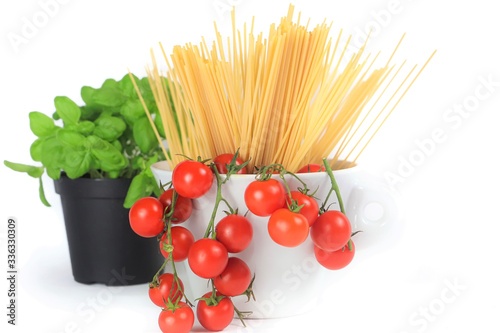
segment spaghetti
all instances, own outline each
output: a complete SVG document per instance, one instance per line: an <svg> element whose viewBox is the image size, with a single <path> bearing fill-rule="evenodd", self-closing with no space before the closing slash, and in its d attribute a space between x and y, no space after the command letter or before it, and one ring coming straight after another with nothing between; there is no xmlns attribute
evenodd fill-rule
<svg viewBox="0 0 500 333"><path fill-rule="evenodd" d="M238 150L244 160L250 159L249 167L279 163L292 172L309 163L320 163L323 158L330 157L332 166L338 167L341 160L355 162L429 62L434 53L418 71L416 65L405 74L405 62L398 67L390 63L401 41L385 64L379 68L372 69L379 55L366 54L365 46L348 58L347 51L350 39L342 46L342 30L334 41L330 36L331 27L324 22L310 30L300 23L300 14L296 23L293 19L294 7L290 6L288 15L282 18L279 24L270 27L267 37L253 34L253 22L248 32L246 23L242 32L236 28L234 11L232 17L232 37L225 42L215 25L216 37L211 46L204 40L198 45L175 46L169 57L161 45L162 57L168 70L160 71L155 54L151 53L153 64L148 71L148 76L165 131L169 149L166 157L172 168L187 156L207 158Z"/></svg>

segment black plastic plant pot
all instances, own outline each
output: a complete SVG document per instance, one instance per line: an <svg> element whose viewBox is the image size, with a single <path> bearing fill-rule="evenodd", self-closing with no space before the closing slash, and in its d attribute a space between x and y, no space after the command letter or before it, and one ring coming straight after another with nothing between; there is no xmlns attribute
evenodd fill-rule
<svg viewBox="0 0 500 333"><path fill-rule="evenodd" d="M164 260L160 252L156 238L143 238L134 233L130 226L128 216L129 210L122 206L130 183L130 179L99 179L81 178L72 180L62 175L59 180L54 181L56 193L60 194L69 248L72 270L75 281L86 284L99 283L112 286L134 285L150 282Z"/></svg>

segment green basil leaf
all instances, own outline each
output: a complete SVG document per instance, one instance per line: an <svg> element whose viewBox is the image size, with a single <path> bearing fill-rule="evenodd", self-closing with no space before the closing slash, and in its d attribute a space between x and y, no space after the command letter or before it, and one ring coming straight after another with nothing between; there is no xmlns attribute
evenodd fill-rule
<svg viewBox="0 0 500 333"><path fill-rule="evenodd" d="M132 81L133 80L138 83L139 79L133 74L127 74L123 76L123 77L118 83L119 88L125 96L129 97L129 98L138 96L135 90L134 85Z"/></svg>
<svg viewBox="0 0 500 333"><path fill-rule="evenodd" d="M145 111L141 102L139 99L130 99L125 103L123 104L120 110L120 114L122 115L126 122L132 126L139 119L145 116Z"/></svg>
<svg viewBox="0 0 500 333"><path fill-rule="evenodd" d="M4 165L13 170L19 172L23 172L34 178L38 178L42 176L44 172L44 168L42 167L33 166L24 164L11 162L6 160L4 160Z"/></svg>
<svg viewBox="0 0 500 333"><path fill-rule="evenodd" d="M47 201L44 190L42 178L40 176L39 181L39 197L41 201L45 206L50 207L51 207L50 203Z"/></svg>
<svg viewBox="0 0 500 333"><path fill-rule="evenodd" d="M70 125L65 125L64 127L64 131L65 130L73 131L73 132L77 131L78 127L78 124L68 124Z"/></svg>
<svg viewBox="0 0 500 333"><path fill-rule="evenodd" d="M46 167L46 171L48 176L52 179L54 180L58 180L59 179L61 174L61 170L58 168L50 167Z"/></svg>
<svg viewBox="0 0 500 333"><path fill-rule="evenodd" d="M106 172L122 170L127 165L127 161L121 152L117 149L110 143L96 136L90 136L86 139L90 141L92 155L96 158L100 165L100 169Z"/></svg>
<svg viewBox="0 0 500 333"><path fill-rule="evenodd" d="M40 162L42 158L42 147L44 140L45 139L37 139L31 144L30 149L30 155L33 160L36 161Z"/></svg>
<svg viewBox="0 0 500 333"><path fill-rule="evenodd" d="M143 156L139 155L137 156L135 156L132 160L132 168L135 170L142 170L144 169L146 164L144 163L146 162Z"/></svg>
<svg viewBox="0 0 500 333"><path fill-rule="evenodd" d="M101 117L96 120L95 124L97 125L94 130L94 135L95 135L107 141L111 142L116 140L122 135L125 130L127 126L125 122L121 119L117 117L109 116Z"/></svg>
<svg viewBox="0 0 500 333"><path fill-rule="evenodd" d="M81 115L81 111L79 106L73 101L69 98L65 96L59 96L54 99L54 103L56 108L56 112L65 124L76 124L79 122Z"/></svg>
<svg viewBox="0 0 500 333"><path fill-rule="evenodd" d="M133 136L135 141L140 149L142 153L147 153L158 146L158 142L148 119L146 115L135 122L133 128Z"/></svg>
<svg viewBox="0 0 500 333"><path fill-rule="evenodd" d="M91 161L93 157L89 150L75 150L67 152L64 159L64 163L63 168L67 175L70 179L74 179L79 178L88 173L90 170Z"/></svg>
<svg viewBox="0 0 500 333"><path fill-rule="evenodd" d="M108 78L110 79L106 79L101 86L101 88L106 88L119 89L119 86L118 81L114 80L116 79Z"/></svg>
<svg viewBox="0 0 500 333"><path fill-rule="evenodd" d="M119 142L121 141L116 140L110 143L117 149L117 150L121 152L123 149L123 147L121 143Z"/></svg>
<svg viewBox="0 0 500 333"><path fill-rule="evenodd" d="M57 139L64 145L71 148L76 149L82 149L84 145L85 141L85 136L82 135L76 132L64 129L61 129L57 134Z"/></svg>
<svg viewBox="0 0 500 333"><path fill-rule="evenodd" d="M94 91L93 96L93 100L97 106L98 105L105 107L118 107L125 103L128 97L122 93L117 87L108 87L104 86L104 87L98 89Z"/></svg>
<svg viewBox="0 0 500 333"><path fill-rule="evenodd" d="M154 116L154 123L161 137L164 138L166 137L164 128L162 120L160 115L158 114L160 113L155 113Z"/></svg>
<svg viewBox="0 0 500 333"><path fill-rule="evenodd" d="M35 111L29 113L30 129L36 136L41 138L50 136L54 134L57 128L55 124L53 119L46 115L40 112Z"/></svg>
<svg viewBox="0 0 500 333"><path fill-rule="evenodd" d="M101 109L100 108L96 106L92 106L88 104L89 105L82 106L81 109L81 116L80 120L87 121L94 121L99 117L101 113Z"/></svg>
<svg viewBox="0 0 500 333"><path fill-rule="evenodd" d="M95 104L94 99L94 93L96 89L88 86L83 86L81 90L80 89L80 94L82 97L83 102L88 105L93 105Z"/></svg>
<svg viewBox="0 0 500 333"><path fill-rule="evenodd" d="M146 77L145 77L141 79L140 82L139 86L142 97L146 100L154 100L154 96L150 85L149 83L149 79Z"/></svg>
<svg viewBox="0 0 500 333"><path fill-rule="evenodd" d="M60 173L62 161L65 155L65 148L63 144L58 140L54 137L46 139L42 145L41 162L47 169L59 169ZM51 177L55 174L51 174Z"/></svg>
<svg viewBox="0 0 500 333"><path fill-rule="evenodd" d="M133 178L128 190L124 203L124 208L130 208L135 202L141 198L149 195L152 193L152 189L150 189L149 179L144 173L140 173Z"/></svg>
<svg viewBox="0 0 500 333"><path fill-rule="evenodd" d="M107 173L107 178L114 179L118 178L120 175L120 171L111 171Z"/></svg>
<svg viewBox="0 0 500 333"><path fill-rule="evenodd" d="M95 128L95 124L93 122L86 120L84 120L79 123L76 130L81 134L85 136L92 134Z"/></svg>

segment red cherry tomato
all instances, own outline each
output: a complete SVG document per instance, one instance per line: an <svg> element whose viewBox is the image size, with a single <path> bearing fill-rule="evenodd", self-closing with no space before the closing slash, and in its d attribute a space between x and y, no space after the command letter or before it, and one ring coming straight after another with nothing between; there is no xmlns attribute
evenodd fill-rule
<svg viewBox="0 0 500 333"><path fill-rule="evenodd" d="M322 172L326 171L325 167L324 165L316 164L307 164L299 169L297 172L298 173L305 173L318 172Z"/></svg>
<svg viewBox="0 0 500 333"><path fill-rule="evenodd" d="M240 295L245 292L248 288L251 281L252 277L250 269L246 263L238 257L234 257L229 258L228 263L224 271L213 279L216 289L222 294L226 296L236 296Z"/></svg>
<svg viewBox="0 0 500 333"><path fill-rule="evenodd" d="M178 194L184 197L194 199L202 196L211 188L213 181L213 174L209 167L202 163L195 161L187 160L177 164L177 165L172 172L172 183L174 188Z"/></svg>
<svg viewBox="0 0 500 333"><path fill-rule="evenodd" d="M295 213L286 208L281 208L273 213L269 219L268 226L268 231L271 238L277 243L286 247L294 247L303 243L307 238L309 234L309 225L307 219L302 215L298 213Z"/></svg>
<svg viewBox="0 0 500 333"><path fill-rule="evenodd" d="M175 280L173 274L169 273L164 273L158 277L159 284L150 284L148 293L151 300L154 304L160 307L165 307L168 299L170 298L171 302L174 303L182 299L183 296L184 286L181 280L179 278L180 290Z"/></svg>
<svg viewBox="0 0 500 333"><path fill-rule="evenodd" d="M172 253L173 259L176 263L187 259L190 247L191 247L195 240L193 234L187 229L183 227L179 226L175 226L171 228L171 234L173 250ZM169 253L164 250L164 245L168 245L167 233L162 235L159 245L160 251L165 258L168 258Z"/></svg>
<svg viewBox="0 0 500 333"><path fill-rule="evenodd" d="M227 154L222 154L213 159L213 161L216 167L217 171L221 174L227 174L228 169L227 168L227 167L231 162L234 156L233 154L225 153ZM239 157L237 157L235 163L237 166L242 164L245 162ZM238 171L237 174L247 174L247 172L246 167L244 167Z"/></svg>
<svg viewBox="0 0 500 333"><path fill-rule="evenodd" d="M324 267L330 270L336 270L341 269L347 266L352 261L355 254L355 247L353 242L351 240L351 250L347 245L338 250L331 252L327 252L316 246L314 246L314 250L315 256L318 262Z"/></svg>
<svg viewBox="0 0 500 333"><path fill-rule="evenodd" d="M229 297L223 297L216 305L209 304L203 299L199 299L197 306L197 311L196 315L201 325L206 329L210 331L220 331L225 329L232 322L234 315L234 307L233 303ZM210 298L213 292L209 292L202 296L205 298ZM220 296L219 292L217 295Z"/></svg>
<svg viewBox="0 0 500 333"><path fill-rule="evenodd" d="M246 217L239 215L232 214L226 216L219 221L215 228L217 240L223 244L230 253L238 253L246 249L252 240L253 234L253 228L251 223Z"/></svg>
<svg viewBox="0 0 500 333"><path fill-rule="evenodd" d="M222 243L214 239L207 238L203 238L194 242L189 251L188 258L188 263L194 274L206 279L211 279L222 273L226 267L228 260L228 252Z"/></svg>
<svg viewBox="0 0 500 333"><path fill-rule="evenodd" d="M270 179L266 180L256 180L250 183L246 189L244 195L245 202L249 210L254 214L262 217L271 215L276 210L284 207L286 200L286 193L283 185L277 179Z"/></svg>
<svg viewBox="0 0 500 333"><path fill-rule="evenodd" d="M158 199L151 197L144 197L135 202L129 211L129 222L132 229L135 233L143 237L148 238L154 237L161 233L164 229L163 214L164 216L163 206Z"/></svg>
<svg viewBox="0 0 500 333"><path fill-rule="evenodd" d="M334 210L330 210L319 216L312 226L311 229L311 238L316 246L328 252L332 252L342 248L349 240L351 236L351 225L347 217L342 212Z"/></svg>
<svg viewBox="0 0 500 333"><path fill-rule="evenodd" d="M192 210L192 200L178 195L176 201L174 211L171 220L171 222L175 224L184 222L191 216ZM159 198L159 201L163 204L164 210L166 214L170 213L171 209L170 207L172 203L172 199L174 191L173 189L168 189L162 193Z"/></svg>
<svg viewBox="0 0 500 333"><path fill-rule="evenodd" d="M163 333L189 333L194 325L194 313L190 306L183 302L179 302L176 309L163 309L160 314L158 319L158 323L160 328Z"/></svg>
<svg viewBox="0 0 500 333"><path fill-rule="evenodd" d="M319 208L318 204L314 198L298 191L291 191L292 199L296 201L298 206L302 206L299 213L305 216L308 221L310 227L312 226L318 216L319 212ZM288 206L291 202L289 195L288 195L286 198Z"/></svg>

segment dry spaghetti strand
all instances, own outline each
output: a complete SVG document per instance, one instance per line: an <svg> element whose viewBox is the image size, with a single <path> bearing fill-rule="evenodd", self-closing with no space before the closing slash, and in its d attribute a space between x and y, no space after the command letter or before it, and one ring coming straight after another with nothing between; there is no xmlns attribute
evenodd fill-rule
<svg viewBox="0 0 500 333"><path fill-rule="evenodd" d="M347 54L351 36L344 44L342 29L334 40L330 37L331 27L324 22L312 28L300 23L300 13L294 21L294 7L290 6L288 13L279 23L271 25L266 37L263 33L254 34L254 21L248 29L246 24L242 31L237 29L234 10L232 16L232 35L224 39L214 23L216 38L210 45L204 38L198 45L190 44L174 47L169 55L161 48L166 70L161 72L153 53L153 66L148 71L148 77L165 131L169 149L165 154L172 167L183 160L184 156L210 158L223 153L233 153L238 149L243 159L250 160L249 167L280 163L291 171L295 171L304 164L320 162L323 158L332 156L332 166L340 166L343 159L356 160L364 150L432 58L433 54L415 76L415 67L405 74L402 66L393 65L392 61L403 39L399 41L386 62L380 68L376 66L380 53L373 57L366 51L366 43L352 55Z"/></svg>

